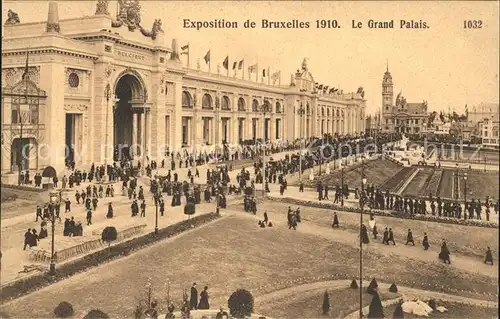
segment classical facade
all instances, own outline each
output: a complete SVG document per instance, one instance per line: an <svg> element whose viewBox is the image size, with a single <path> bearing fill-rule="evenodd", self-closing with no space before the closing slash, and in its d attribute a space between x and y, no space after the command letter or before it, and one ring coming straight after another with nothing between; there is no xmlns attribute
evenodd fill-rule
<svg viewBox="0 0 500 319"><path fill-rule="evenodd" d="M427 120L428 116L427 111L427 103L425 100L421 103L408 103L401 92L397 95L396 100L394 100L394 86L391 73L390 74L388 66L382 80L382 122L381 124L383 132L417 133L426 131Z"/></svg>
<svg viewBox="0 0 500 319"><path fill-rule="evenodd" d="M2 137L2 144L11 149L2 156L2 172L16 170L17 143L35 145L39 156L22 164L22 168L39 169L49 165L61 170L68 159L75 161L77 166L111 162L117 147L124 148L134 156L142 153L135 145L145 145L145 153L151 158L162 158L167 148L171 150L203 144L237 143L251 138L264 138L271 141L286 140L325 134L356 134L364 132L365 104L363 89L347 94L319 92L305 59L300 68L291 76L289 85L277 86L201 71L199 65L193 69L181 64L175 38L171 47L167 46L160 19L155 20L150 29L141 25L139 1L118 1L117 17L109 15L108 1L99 0L95 14L75 19L58 19L57 3L50 3L47 22L21 23L17 14L11 11L5 25L2 49L2 125L5 133ZM16 124L19 108L27 108L35 117L39 134L31 134L27 139L20 131L34 126L32 120ZM34 93L23 91L23 77Z"/></svg>

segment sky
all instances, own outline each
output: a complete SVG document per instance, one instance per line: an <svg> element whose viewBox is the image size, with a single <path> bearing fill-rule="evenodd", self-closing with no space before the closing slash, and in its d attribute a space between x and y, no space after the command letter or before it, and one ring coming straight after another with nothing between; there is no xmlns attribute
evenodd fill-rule
<svg viewBox="0 0 500 319"><path fill-rule="evenodd" d="M270 68L272 72L281 70L281 84L289 83L291 73L300 68L303 59L308 57L308 68L317 82L342 89L346 92L356 91L359 86L364 87L368 113L374 113L381 108L381 83L387 62L393 78L395 96L401 91L408 102L428 102L429 110L453 110L462 113L466 104L470 107L483 102L499 102L499 2L494 1L488 2L396 2L264 1L151 1L141 0L141 17L145 28L150 29L155 18L162 19L166 42L170 46L172 38L176 38L180 46L189 42L191 66L196 68L196 61L200 59L203 70L207 68L202 58L210 48L212 61L211 72L216 72L216 64L221 64L227 55L231 63L245 58L245 67L258 62L259 69ZM8 8L18 13L22 23L46 20L49 1L34 1L16 0L2 2L2 19L6 18ZM60 19L74 18L94 14L96 1L58 1ZM183 19L202 21L211 21L215 19L238 22L239 29L192 29L183 27ZM262 19L273 21L310 21L310 29L264 29L259 26ZM426 21L430 29L399 29L399 20ZM369 29L367 25L370 19L378 21L394 20L395 29ZM340 29L316 29L316 20L337 20ZM482 29L464 29L464 20L482 20ZM243 22L248 19L256 21L258 26L254 29L243 29ZM109 10L112 16L116 15L117 1L109 1ZM363 22L363 29L352 29L352 20Z"/></svg>

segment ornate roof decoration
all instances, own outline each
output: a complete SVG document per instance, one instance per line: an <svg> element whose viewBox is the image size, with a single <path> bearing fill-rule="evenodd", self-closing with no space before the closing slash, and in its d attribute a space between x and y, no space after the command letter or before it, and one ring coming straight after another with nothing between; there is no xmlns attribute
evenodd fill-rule
<svg viewBox="0 0 500 319"><path fill-rule="evenodd" d="M20 22L20 20L18 14L10 9L8 11L8 17L6 20L5 25L10 25L19 24Z"/></svg>
<svg viewBox="0 0 500 319"><path fill-rule="evenodd" d="M161 19L155 19L151 30L148 30L142 27L141 24L140 8L139 0L118 0L118 12L116 17L116 21L112 21L112 27L118 28L124 25L128 27L129 31L135 31L137 28L144 36L149 37L155 40L159 32L163 32L162 27L162 23Z"/></svg>

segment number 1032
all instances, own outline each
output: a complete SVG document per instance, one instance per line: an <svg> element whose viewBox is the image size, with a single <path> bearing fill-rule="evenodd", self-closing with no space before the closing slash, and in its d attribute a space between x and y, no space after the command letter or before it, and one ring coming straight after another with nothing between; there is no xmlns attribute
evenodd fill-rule
<svg viewBox="0 0 500 319"><path fill-rule="evenodd" d="M483 22L480 20L465 20L464 19L463 24L464 29L481 29L483 25Z"/></svg>

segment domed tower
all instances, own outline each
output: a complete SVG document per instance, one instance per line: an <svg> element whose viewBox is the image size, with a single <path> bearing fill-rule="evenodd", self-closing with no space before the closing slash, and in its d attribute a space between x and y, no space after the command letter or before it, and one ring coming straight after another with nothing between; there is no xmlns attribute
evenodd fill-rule
<svg viewBox="0 0 500 319"><path fill-rule="evenodd" d="M382 118L383 116L382 122L382 126L384 130L387 125L391 129L392 124L390 120L389 120L392 116L393 103L394 99L393 94L393 85L392 76L388 68L388 62L387 64L386 71L384 74L382 84Z"/></svg>

